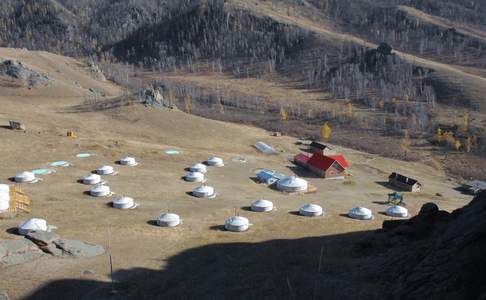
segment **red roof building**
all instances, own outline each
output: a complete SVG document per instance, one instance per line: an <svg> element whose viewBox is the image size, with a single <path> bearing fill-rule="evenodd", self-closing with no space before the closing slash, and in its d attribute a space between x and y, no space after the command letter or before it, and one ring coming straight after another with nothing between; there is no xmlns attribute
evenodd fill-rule
<svg viewBox="0 0 486 300"><path fill-rule="evenodd" d="M306 154L302 153L294 157L294 161L295 163L304 167L324 178L341 177L345 175L345 171L349 166L346 160L343 155L331 155L327 156L320 153L315 153L310 156Z"/></svg>

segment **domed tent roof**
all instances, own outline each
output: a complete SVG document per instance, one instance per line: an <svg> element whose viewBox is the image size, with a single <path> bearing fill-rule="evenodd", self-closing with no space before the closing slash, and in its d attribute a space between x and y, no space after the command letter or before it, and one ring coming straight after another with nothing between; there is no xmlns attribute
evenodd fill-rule
<svg viewBox="0 0 486 300"><path fill-rule="evenodd" d="M304 216L308 216L312 217L319 216L323 214L323 210L322 207L316 204L305 204L299 209L299 213Z"/></svg>
<svg viewBox="0 0 486 300"><path fill-rule="evenodd" d="M49 228L47 224L47 220L42 219L33 218L28 220L24 221L18 225L17 229L19 234L24 235L32 231L48 231Z"/></svg>
<svg viewBox="0 0 486 300"><path fill-rule="evenodd" d="M355 207L349 210L348 215L350 218L362 220L368 220L373 219L373 216L372 211L367 208L363 207Z"/></svg>
<svg viewBox="0 0 486 300"><path fill-rule="evenodd" d="M113 167L106 165L101 167L97 169L96 168L96 173L100 175L107 175L115 173Z"/></svg>
<svg viewBox="0 0 486 300"><path fill-rule="evenodd" d="M123 209L133 209L137 206L133 198L122 196L121 196L114 199L112 204L114 208Z"/></svg>
<svg viewBox="0 0 486 300"><path fill-rule="evenodd" d="M120 159L119 163L122 165L130 166L134 166L138 165L138 163L134 157L130 157L126 156L128 157L122 157L124 158Z"/></svg>
<svg viewBox="0 0 486 300"><path fill-rule="evenodd" d="M181 221L179 215L172 213L162 213L158 219L157 221L157 225L165 227L174 227L179 225Z"/></svg>
<svg viewBox="0 0 486 300"><path fill-rule="evenodd" d="M84 184L91 185L97 184L101 182L101 176L96 174L90 174L90 175L83 177L83 179L82 181Z"/></svg>
<svg viewBox="0 0 486 300"><path fill-rule="evenodd" d="M389 216L396 217L405 218L409 216L408 209L404 207L396 205L394 205L389 207L385 210L385 214Z"/></svg>
<svg viewBox="0 0 486 300"><path fill-rule="evenodd" d="M250 224L248 219L244 217L238 216L234 216L225 220L225 228L229 231L238 232L242 232L248 230Z"/></svg>
<svg viewBox="0 0 486 300"><path fill-rule="evenodd" d="M267 212L273 210L273 204L271 201L267 200L260 199L253 202L252 202L251 206L251 210L257 212Z"/></svg>
<svg viewBox="0 0 486 300"><path fill-rule="evenodd" d="M9 185L4 184L0 184L0 211L6 210L9 209L10 205L10 189Z"/></svg>
<svg viewBox="0 0 486 300"><path fill-rule="evenodd" d="M184 178L186 181L193 182L200 182L204 181L204 175L203 173L190 171L191 172L188 172Z"/></svg>
<svg viewBox="0 0 486 300"><path fill-rule="evenodd" d="M207 164L210 166L213 166L220 167L224 166L224 163L222 158L216 157L211 157L207 160Z"/></svg>
<svg viewBox="0 0 486 300"><path fill-rule="evenodd" d="M193 190L192 194L197 197L204 198L211 198L215 197L215 193L214 188L210 186L203 185L198 187L197 187Z"/></svg>
<svg viewBox="0 0 486 300"><path fill-rule="evenodd" d="M28 171L24 171L16 175L14 179L15 179L15 181L19 183L34 182L37 180L34 173Z"/></svg>
<svg viewBox="0 0 486 300"><path fill-rule="evenodd" d="M277 188L282 191L291 192L297 192L306 191L308 187L308 183L306 180L293 176L289 176L277 181Z"/></svg>
<svg viewBox="0 0 486 300"><path fill-rule="evenodd" d="M200 163L198 163L194 164L194 165L190 167L190 171L204 173L208 172L207 171L207 169L205 165Z"/></svg>
<svg viewBox="0 0 486 300"><path fill-rule="evenodd" d="M109 186L103 185L97 185L90 190L90 194L93 196L97 197L101 197L108 196L112 194Z"/></svg>

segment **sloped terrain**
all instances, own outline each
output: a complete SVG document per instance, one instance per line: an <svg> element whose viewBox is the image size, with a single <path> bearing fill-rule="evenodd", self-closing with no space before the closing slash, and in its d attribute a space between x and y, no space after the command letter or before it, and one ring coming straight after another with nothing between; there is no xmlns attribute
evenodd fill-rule
<svg viewBox="0 0 486 300"><path fill-rule="evenodd" d="M399 171L420 180L426 189L421 194L406 194L407 209L415 216L424 203L433 201L449 212L466 204L472 198L454 189L460 183L447 176L441 166L433 167L420 163L399 161L334 145L336 152L343 153L350 163L352 176L348 181L323 180L296 168L288 160L302 148L294 137L272 137L269 132L253 127L205 119L175 110L159 110L122 100L125 91L107 81L92 78L88 66L72 59L43 52L1 49L0 53L54 79L59 88L49 90L52 86L40 88L2 87L0 122L6 125L9 119L21 120L26 126L26 133L0 127L0 139L7 142L0 147L1 162L0 179L3 183L20 171L49 166L52 161L67 160L73 164L67 168L55 168L56 173L43 176L40 183L20 185L33 201L33 213L0 220L0 239L5 240L23 239L13 233L13 228L28 217L39 217L58 227L56 233L69 239L84 240L103 246L107 254L87 259L72 260L45 255L31 262L0 269L1 285L13 299L47 299L52 298L97 299L110 298L109 252L113 260L116 298L159 297L163 294L169 298L195 297L205 299L239 297L287 298L310 297L332 299L347 297L377 299L383 287L375 279L381 259L364 257L353 249L355 243L372 234L388 217L380 213L387 207L382 203L392 190L383 184L390 172ZM113 198L92 198L85 193L90 188L77 182L97 167L106 164L113 165L120 174L107 177L108 184L116 194L133 197L141 206L128 212L114 209L109 205ZM258 168L270 168L285 174L302 176L318 189L316 193L303 195L286 195L251 180ZM209 168L208 183L215 187L218 195L215 199L197 199L188 194L196 185L182 180L186 167L215 155L225 159L225 168ZM224 220L235 213L250 218L253 225L247 233L235 234L220 230ZM184 224L172 230L154 226L152 221L168 209L181 215ZM303 218L294 213L301 205L310 202L324 206L327 215L321 218ZM375 219L365 222L349 219L343 214L356 205L369 207L375 214ZM268 214L251 213L247 207L251 201L260 198L273 200L278 209ZM279 155L265 156L250 145L262 140L279 150ZM141 164L136 167L122 167L114 163L124 155L134 155ZM83 92L88 87L106 91L106 95L87 102ZM86 159L75 158L78 152L90 152L93 156ZM176 148L182 154L173 156L164 152ZM78 138L65 137L68 130L74 131ZM244 155L246 164L233 159ZM71 84L77 79L85 89ZM323 250L320 270L318 264ZM261 92L270 89L263 85Z"/></svg>

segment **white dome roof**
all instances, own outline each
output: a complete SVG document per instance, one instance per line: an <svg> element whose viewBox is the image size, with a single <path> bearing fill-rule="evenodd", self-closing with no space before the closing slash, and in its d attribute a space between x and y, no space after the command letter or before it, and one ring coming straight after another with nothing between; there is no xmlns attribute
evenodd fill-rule
<svg viewBox="0 0 486 300"><path fill-rule="evenodd" d="M105 185L97 185L90 190L90 195L98 197L107 196L111 194L110 187Z"/></svg>
<svg viewBox="0 0 486 300"><path fill-rule="evenodd" d="M200 163L198 163L194 164L194 165L190 167L190 171L204 173L208 172L207 171L207 169L205 165Z"/></svg>
<svg viewBox="0 0 486 300"><path fill-rule="evenodd" d="M282 179L277 182L277 187L279 190L291 192L304 191L306 191L308 187L308 183L306 180L293 176L289 176Z"/></svg>
<svg viewBox="0 0 486 300"><path fill-rule="evenodd" d="M104 175L112 174L114 171L113 167L111 166L106 165L104 166L103 166L97 169L96 172L97 174Z"/></svg>
<svg viewBox="0 0 486 300"><path fill-rule="evenodd" d="M409 216L408 211L408 209L404 207L396 205L394 205L389 207L385 210L385 214L389 216L405 218Z"/></svg>
<svg viewBox="0 0 486 300"><path fill-rule="evenodd" d="M100 181L101 183L101 176L96 174L92 174L85 176L82 180L84 184L90 184L90 185L99 183Z"/></svg>
<svg viewBox="0 0 486 300"><path fill-rule="evenodd" d="M138 164L135 158L133 157L127 157L129 156L125 157L120 160L120 164L123 165L134 166Z"/></svg>
<svg viewBox="0 0 486 300"><path fill-rule="evenodd" d="M113 201L113 206L114 208L123 209L129 209L134 207L135 206L134 199L129 197L121 196L119 197L118 197L114 200Z"/></svg>
<svg viewBox="0 0 486 300"><path fill-rule="evenodd" d="M28 220L24 221L18 225L18 230L19 234L24 235L25 235L29 232L34 231L47 231L48 229L47 221L43 219L42 219L33 218Z"/></svg>
<svg viewBox="0 0 486 300"><path fill-rule="evenodd" d="M351 209L350 209L348 213L348 216L354 219L367 220L372 219L373 217L372 212L370 209L363 207L355 207Z"/></svg>
<svg viewBox="0 0 486 300"><path fill-rule="evenodd" d="M0 211L5 210L7 210L10 206L10 196L9 192L10 188L8 185L4 184L0 184Z"/></svg>
<svg viewBox="0 0 486 300"><path fill-rule="evenodd" d="M230 231L241 232L241 231L245 231L248 229L249 225L249 221L247 218L239 216L233 216L225 220L225 228Z"/></svg>
<svg viewBox="0 0 486 300"><path fill-rule="evenodd" d="M299 209L299 213L302 215L307 216L319 216L323 214L323 210L322 207L316 204L305 204Z"/></svg>
<svg viewBox="0 0 486 300"><path fill-rule="evenodd" d="M25 171L20 173L15 176L15 181L20 183L25 182L30 182L35 180L35 174L31 172L27 171Z"/></svg>
<svg viewBox="0 0 486 300"><path fill-rule="evenodd" d="M170 227L174 227L180 224L180 216L174 213L162 213L159 218L158 217L157 223L159 226Z"/></svg>
<svg viewBox="0 0 486 300"><path fill-rule="evenodd" d="M196 187L193 191L193 195L197 197L210 197L214 196L215 192L213 187L204 185L202 186Z"/></svg>
<svg viewBox="0 0 486 300"><path fill-rule="evenodd" d="M210 157L209 159L208 157L207 164L210 166L224 166L224 163L222 158L216 157Z"/></svg>
<svg viewBox="0 0 486 300"><path fill-rule="evenodd" d="M272 210L273 208L273 204L271 201L267 200L260 199L255 201L251 203L251 209L252 211L261 212L267 212Z"/></svg>
<svg viewBox="0 0 486 300"><path fill-rule="evenodd" d="M187 173L185 177L185 180L192 182L202 182L204 179L204 174L200 172L195 172L191 171Z"/></svg>

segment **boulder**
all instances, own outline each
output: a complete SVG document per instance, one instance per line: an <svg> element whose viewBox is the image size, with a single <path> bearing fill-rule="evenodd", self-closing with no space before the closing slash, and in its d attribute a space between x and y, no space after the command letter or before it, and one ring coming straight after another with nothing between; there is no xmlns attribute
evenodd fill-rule
<svg viewBox="0 0 486 300"><path fill-rule="evenodd" d="M3 248L5 255L0 258L0 263L7 266L19 264L27 262L35 259L43 255L43 253L34 243L27 239L22 239L18 240L6 240L0 241L0 248Z"/></svg>
<svg viewBox="0 0 486 300"><path fill-rule="evenodd" d="M48 245L55 241L60 239L60 236L53 232L41 231L35 231L27 233L26 238L32 241L40 247L43 247Z"/></svg>
<svg viewBox="0 0 486 300"><path fill-rule="evenodd" d="M77 240L69 240L61 239L53 242L59 248L63 250L64 252L77 258L82 258L93 257L104 253L104 249L102 246L81 241Z"/></svg>
<svg viewBox="0 0 486 300"><path fill-rule="evenodd" d="M419 214L420 215L424 215L434 213L439 211L439 207L434 203L432 202L428 202L430 203L425 203L421 208Z"/></svg>
<svg viewBox="0 0 486 300"><path fill-rule="evenodd" d="M15 60L4 60L0 59L0 76L8 77L13 80L19 80L25 86L30 88L35 87L40 85L44 85L48 84L50 80L48 76L44 74L35 71L27 67L20 62Z"/></svg>

